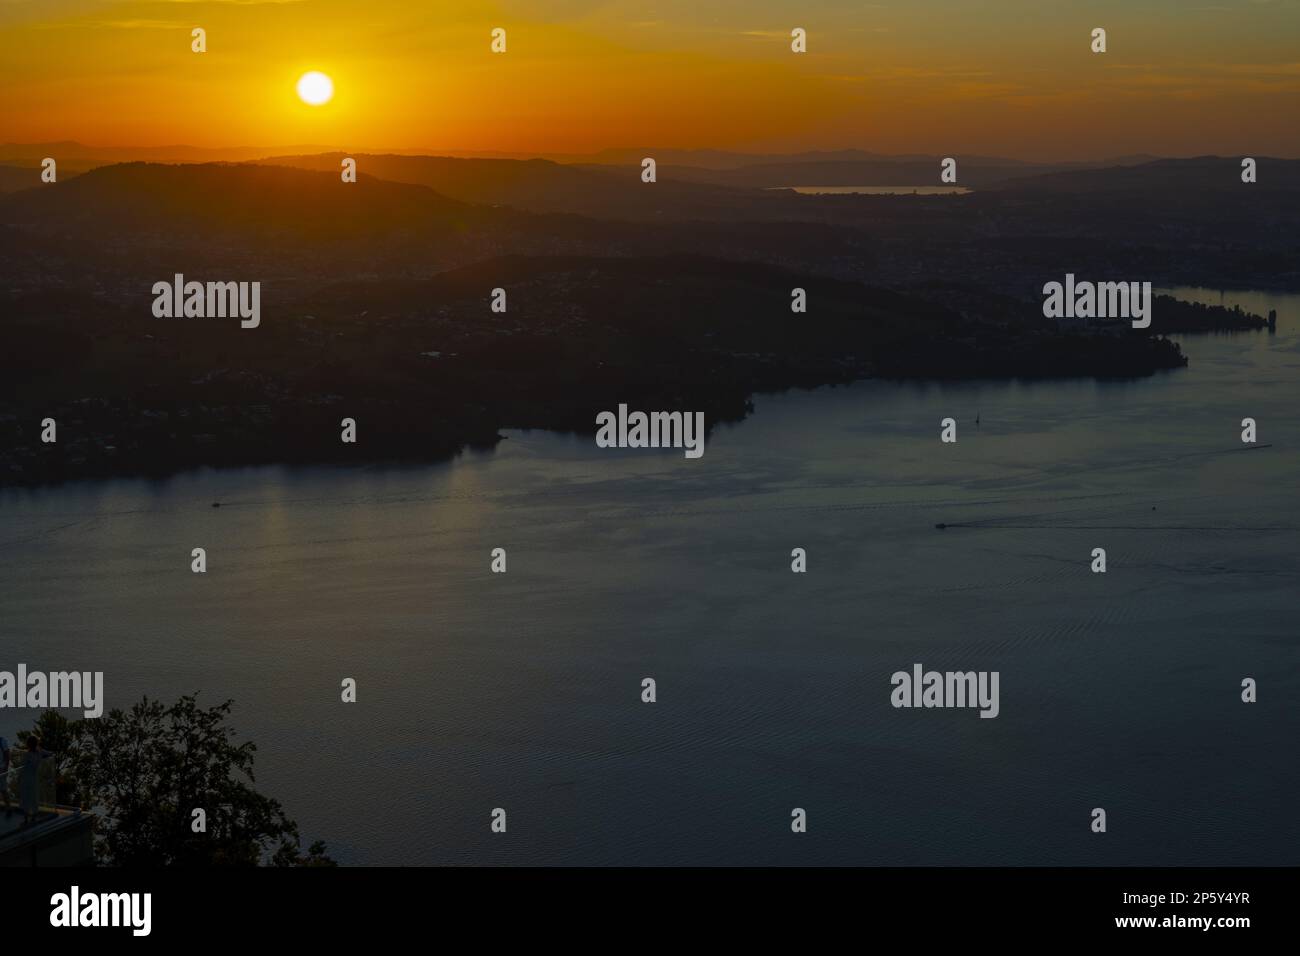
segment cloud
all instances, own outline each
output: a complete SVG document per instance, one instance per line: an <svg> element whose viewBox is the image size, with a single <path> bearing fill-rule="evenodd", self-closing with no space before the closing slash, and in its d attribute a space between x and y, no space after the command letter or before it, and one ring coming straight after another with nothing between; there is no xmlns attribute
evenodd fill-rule
<svg viewBox="0 0 1300 956"><path fill-rule="evenodd" d="M1165 95L1180 98L1197 98L1235 93L1259 93L1300 92L1300 62L1236 63L1159 66L1112 64L1107 69L1123 72L1110 78L1107 85L1120 94Z"/></svg>
<svg viewBox="0 0 1300 956"><path fill-rule="evenodd" d="M188 24L177 21L171 21L151 19L128 19L130 20L98 21L91 25L98 27L112 29L188 29Z"/></svg>
<svg viewBox="0 0 1300 956"><path fill-rule="evenodd" d="M306 0L151 0L155 3L186 4L220 4L245 6L290 4L306 2Z"/></svg>
<svg viewBox="0 0 1300 956"><path fill-rule="evenodd" d="M1258 64L1228 64L1210 67L1210 69L1217 69L1226 72L1239 75L1282 77L1291 76L1300 76L1300 61L1290 63Z"/></svg>
<svg viewBox="0 0 1300 956"><path fill-rule="evenodd" d="M1019 93L1025 89L1021 84L990 82L962 82L954 85L953 91L956 96L969 99L976 98L1008 97Z"/></svg>

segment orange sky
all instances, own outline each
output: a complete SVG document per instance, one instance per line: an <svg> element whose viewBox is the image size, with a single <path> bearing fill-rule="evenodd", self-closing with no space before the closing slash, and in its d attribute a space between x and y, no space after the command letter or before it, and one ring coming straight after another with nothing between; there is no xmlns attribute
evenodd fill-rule
<svg viewBox="0 0 1300 956"><path fill-rule="evenodd" d="M186 143L202 146L319 144L353 149L416 148L434 151L582 152L620 146L703 147L755 150L861 148L884 152L975 153L1068 160L1134 153L1300 155L1300 4L1295 0L978 0L788 0L664 0L453 0L0 0L0 142L76 141L108 147ZM294 81L310 68L332 75L337 96L326 106L308 107L295 97ZM1095 25L1108 29L1108 53L1092 55L1088 36ZM789 32L795 25L808 30L809 53L791 53ZM207 29L208 53L190 52L190 29ZM507 53L490 53L490 30L507 29Z"/></svg>

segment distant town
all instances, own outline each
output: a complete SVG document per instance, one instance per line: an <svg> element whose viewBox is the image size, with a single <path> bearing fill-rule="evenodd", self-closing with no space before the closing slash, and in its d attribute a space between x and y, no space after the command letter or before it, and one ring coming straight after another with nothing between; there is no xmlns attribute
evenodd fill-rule
<svg viewBox="0 0 1300 956"><path fill-rule="evenodd" d="M1156 296L1149 328L1076 316L1043 317L1043 285L1068 273L1155 283L1300 288L1283 221L1294 221L1300 190L1241 183L1233 158L1028 172L1025 167L973 167L977 187L965 195L809 195L773 188L751 166L704 170L664 163L656 183L641 183L635 166L360 154L357 182L341 181L338 153L234 163L103 163L42 184L34 161L1 161L0 234L7 339L0 404L0 483L23 484L227 465L375 460L438 460L467 447L491 447L504 427L593 432L596 412L628 401L636 407L700 409L710 424L743 418L755 393L877 377L935 379L1147 376L1195 361L1168 334L1262 330L1278 319ZM218 279L260 291L257 323L157 315L155 287L176 275ZM919 176L925 163L789 161L768 179ZM1275 160L1269 178L1284 183L1300 162ZM339 442L340 420L357 421L357 442ZM42 421L56 423L56 441L41 441Z"/></svg>

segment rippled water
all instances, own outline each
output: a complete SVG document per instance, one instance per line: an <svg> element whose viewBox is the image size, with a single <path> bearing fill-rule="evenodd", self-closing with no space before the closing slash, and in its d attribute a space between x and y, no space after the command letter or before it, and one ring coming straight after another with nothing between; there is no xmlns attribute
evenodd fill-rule
<svg viewBox="0 0 1300 956"><path fill-rule="evenodd" d="M1 667L104 669L110 706L199 690L208 701L235 698L234 726L258 743L258 783L344 863L1300 864L1297 814L1300 665L1297 643L1300 444L1300 296L1279 303L1279 332L1183 338L1191 367L1128 383L863 384L759 398L749 420L713 431L700 461L671 452L597 450L588 438L515 432L494 451L433 468L264 468L0 492ZM889 675L916 662L938 670L1000 670L1001 716L988 721L971 710L893 710ZM1261 448L1242 448L1240 419L1257 418ZM11 737L33 714L0 713L0 731ZM939 443L939 419L959 420L958 444ZM190 548L207 548L209 573L190 574ZM341 678L358 679L359 703L339 703ZM488 572L493 547L508 549L508 574ZM493 807L508 809L508 834L488 832ZM807 809L809 833L790 833L791 807ZM1089 573L1091 548L1107 548L1107 574ZM808 574L790 573L791 548L807 548ZM1107 809L1109 833L1090 833L1090 810ZM1258 704L1239 701L1244 676L1259 681ZM642 677L658 680L658 703L640 703Z"/></svg>

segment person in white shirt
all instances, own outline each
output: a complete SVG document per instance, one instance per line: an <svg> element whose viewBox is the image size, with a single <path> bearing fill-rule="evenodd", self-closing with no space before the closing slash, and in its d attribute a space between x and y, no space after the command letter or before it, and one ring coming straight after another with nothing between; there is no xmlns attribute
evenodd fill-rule
<svg viewBox="0 0 1300 956"><path fill-rule="evenodd" d="M11 765L10 745L6 737L0 736L0 792L3 796L4 812L7 815L13 812L9 794L8 776Z"/></svg>
<svg viewBox="0 0 1300 956"><path fill-rule="evenodd" d="M20 769L19 796L20 806L26 818L26 824L32 824L39 809L39 772L41 763L54 756L40 747L40 738L33 734L26 740L26 750L23 763Z"/></svg>

